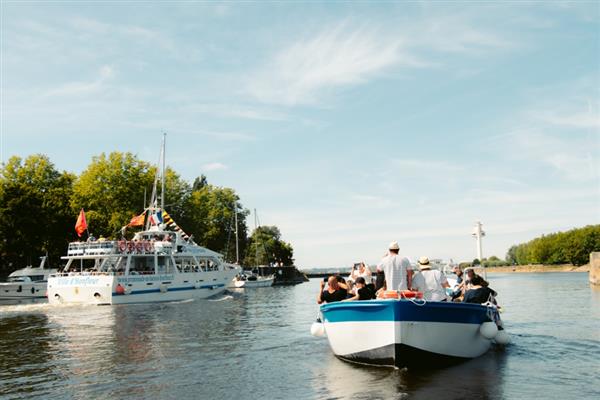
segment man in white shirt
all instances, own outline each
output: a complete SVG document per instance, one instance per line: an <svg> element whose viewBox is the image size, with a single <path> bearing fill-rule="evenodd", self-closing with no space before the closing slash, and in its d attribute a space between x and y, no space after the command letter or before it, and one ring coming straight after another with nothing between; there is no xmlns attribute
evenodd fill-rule
<svg viewBox="0 0 600 400"><path fill-rule="evenodd" d="M399 257L399 245L395 241L389 244L389 254L383 258L377 267L377 271L383 271L385 275L385 280L383 290L409 290L412 286L412 276L413 274L412 267L409 260L405 257Z"/></svg>
<svg viewBox="0 0 600 400"><path fill-rule="evenodd" d="M438 270L431 270L428 257L421 257L419 260L420 273L415 274L412 284L412 288L417 290L423 293L423 298L428 301L446 301L447 297L445 288L449 288L449 284L444 274Z"/></svg>

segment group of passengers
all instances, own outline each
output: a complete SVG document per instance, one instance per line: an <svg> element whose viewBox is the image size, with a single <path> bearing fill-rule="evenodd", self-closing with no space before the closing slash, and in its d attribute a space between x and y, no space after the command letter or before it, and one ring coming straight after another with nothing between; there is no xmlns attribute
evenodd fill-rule
<svg viewBox="0 0 600 400"><path fill-rule="evenodd" d="M451 288L447 278L442 271L431 268L429 257L421 257L418 262L419 271L415 272L408 258L399 256L399 246L397 242L392 242L389 246L387 255L378 263L375 279L368 265L363 262L354 265L347 280L338 275L332 275L320 282L320 289L317 299L317 304L341 301L368 300L381 297L387 290L421 292L425 301L449 301L481 304L490 301L495 303L496 292L489 288L489 284L471 268L467 269L465 274L459 266L453 267L453 273L457 276L455 288Z"/></svg>

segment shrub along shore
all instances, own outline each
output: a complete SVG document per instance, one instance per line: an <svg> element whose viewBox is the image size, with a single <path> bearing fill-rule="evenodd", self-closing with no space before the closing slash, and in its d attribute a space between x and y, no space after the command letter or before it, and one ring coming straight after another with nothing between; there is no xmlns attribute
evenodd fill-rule
<svg viewBox="0 0 600 400"><path fill-rule="evenodd" d="M540 264L532 264L530 265L520 265L508 266L490 267L486 268L486 273L536 273L559 272L589 272L590 268L589 263L581 266L575 266L571 264L550 265Z"/></svg>

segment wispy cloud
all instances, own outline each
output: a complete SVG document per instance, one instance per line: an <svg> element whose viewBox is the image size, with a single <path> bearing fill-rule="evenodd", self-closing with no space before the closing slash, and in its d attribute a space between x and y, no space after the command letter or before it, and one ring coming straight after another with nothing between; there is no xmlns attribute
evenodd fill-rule
<svg viewBox="0 0 600 400"><path fill-rule="evenodd" d="M226 165L219 162L214 162L212 163L205 164L200 168L205 171L211 171L226 170L228 167Z"/></svg>
<svg viewBox="0 0 600 400"><path fill-rule="evenodd" d="M553 125L575 128L585 128L600 129L600 105L597 99L587 99L585 106L580 103L573 100L567 102L570 107L569 109L553 109L533 112L533 117L537 118L546 123Z"/></svg>
<svg viewBox="0 0 600 400"><path fill-rule="evenodd" d="M510 48L514 46L514 42L505 37L493 32L488 28L476 28L473 19L478 19L478 17L459 15L438 15L423 22L418 26L412 26L409 33L410 43L417 46L423 46L428 49L441 52L450 53L480 53L491 50L497 50L501 48Z"/></svg>
<svg viewBox="0 0 600 400"><path fill-rule="evenodd" d="M364 26L353 28L347 23L341 23L335 27L323 31L313 37L300 39L278 52L248 83L248 91L260 101L290 105L316 103L323 90L339 86L359 84L395 65L422 66L424 63L415 57L404 52L402 38L386 35Z"/></svg>
<svg viewBox="0 0 600 400"><path fill-rule="evenodd" d="M530 130L522 130L517 134L510 135L506 143L510 149L519 149L516 156L527 160L531 163L536 163L544 165L559 173L569 180L582 182L600 178L600 173L597 155L600 151L600 144L598 140L589 140L585 138L564 138L560 136L540 132L534 128Z"/></svg>
<svg viewBox="0 0 600 400"><path fill-rule="evenodd" d="M106 83L114 77L115 73L114 68L108 65L104 65L98 70L96 79L89 81L70 82L49 90L43 93L41 97L72 96L84 96L96 93L106 87Z"/></svg>
<svg viewBox="0 0 600 400"><path fill-rule="evenodd" d="M206 103L204 104L193 104L184 108L188 111L193 112L203 113L219 117L230 117L244 119L270 121L283 121L289 119L287 114L272 110L258 107L234 104L214 104Z"/></svg>

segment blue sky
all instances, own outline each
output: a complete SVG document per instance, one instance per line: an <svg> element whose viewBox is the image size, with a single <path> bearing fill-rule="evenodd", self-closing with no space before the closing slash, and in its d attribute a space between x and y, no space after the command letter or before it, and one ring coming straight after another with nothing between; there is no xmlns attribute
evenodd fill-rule
<svg viewBox="0 0 600 400"><path fill-rule="evenodd" d="M130 151L148 161L155 162L163 128L168 132L167 163L190 181L204 172L211 183L235 188L246 207L258 209L261 223L279 225L285 240L292 242L299 267L348 265L357 260L376 263L392 239L400 242L401 252L414 260L421 255L471 261L477 254L471 233L474 221L481 220L487 233L483 243L484 256L504 256L509 246L542 234L600 222L600 2L471 2L239 2L217 3L174 2L167 5L142 2L2 2L1 11L1 114L2 158L47 153L58 168L80 173L99 152Z"/></svg>

